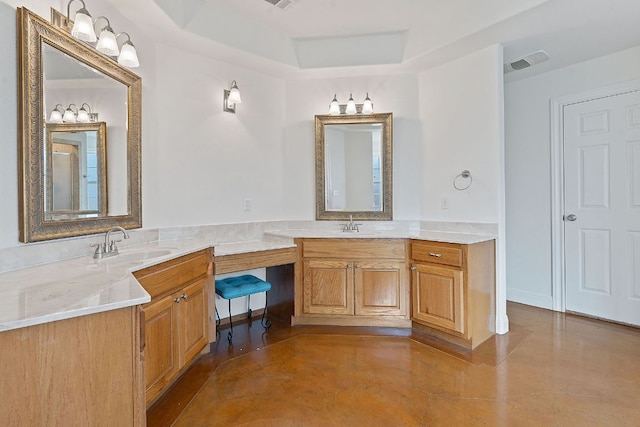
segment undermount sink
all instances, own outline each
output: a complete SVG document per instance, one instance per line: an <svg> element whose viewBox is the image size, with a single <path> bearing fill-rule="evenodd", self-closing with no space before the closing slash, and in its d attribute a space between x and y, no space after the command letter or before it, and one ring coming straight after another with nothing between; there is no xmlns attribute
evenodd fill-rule
<svg viewBox="0 0 640 427"><path fill-rule="evenodd" d="M102 262L115 263L119 263L141 261L155 258L167 255L169 255L172 251L168 249L156 249L156 250L133 252L124 254L120 254L106 259Z"/></svg>

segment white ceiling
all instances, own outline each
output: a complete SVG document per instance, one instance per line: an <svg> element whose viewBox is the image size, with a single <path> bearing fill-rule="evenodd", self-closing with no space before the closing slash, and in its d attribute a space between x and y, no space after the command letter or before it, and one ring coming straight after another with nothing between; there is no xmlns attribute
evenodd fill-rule
<svg viewBox="0 0 640 427"><path fill-rule="evenodd" d="M231 61L278 75L339 76L363 73L365 66L367 73L396 73L421 71L497 43L505 47L505 62L539 49L547 50L551 59L547 62L505 76L506 81L514 80L631 47L640 45L640 0L294 0L290 6L282 10L262 0L109 0L124 16L136 16L135 20L147 35L168 44Z"/></svg>

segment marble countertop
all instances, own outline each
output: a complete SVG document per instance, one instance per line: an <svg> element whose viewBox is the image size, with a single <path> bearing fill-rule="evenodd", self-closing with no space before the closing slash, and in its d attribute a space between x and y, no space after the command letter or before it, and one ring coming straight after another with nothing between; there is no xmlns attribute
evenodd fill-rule
<svg viewBox="0 0 640 427"><path fill-rule="evenodd" d="M293 238L406 238L465 244L471 244L494 239L495 236L433 231L376 231L344 232L336 230L293 229L267 232L264 240L217 244L205 240L189 239L163 240L125 248L117 256L96 260L91 255L8 272L0 273L0 332L80 316L147 303L151 297L132 275L134 271L213 246L215 256L221 256L290 248L294 247Z"/></svg>
<svg viewBox="0 0 640 427"><path fill-rule="evenodd" d="M304 229L289 229L265 232L265 236L270 237L295 239L293 238L340 238L345 239L358 238L362 239L383 238L387 239L394 238L424 240L450 243L465 244L473 244L495 239L496 237L492 235L470 234L464 233L437 231L399 230L378 230L372 231L362 230L358 232L344 232L340 230Z"/></svg>

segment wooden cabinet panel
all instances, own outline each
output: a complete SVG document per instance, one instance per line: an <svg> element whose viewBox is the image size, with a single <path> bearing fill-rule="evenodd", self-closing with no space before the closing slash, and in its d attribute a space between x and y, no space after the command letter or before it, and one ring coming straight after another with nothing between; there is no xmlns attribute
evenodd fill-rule
<svg viewBox="0 0 640 427"><path fill-rule="evenodd" d="M464 262L464 252L461 245L456 244L422 241L414 241L411 246L411 258L418 261L462 267Z"/></svg>
<svg viewBox="0 0 640 427"><path fill-rule="evenodd" d="M199 354L202 349L208 344L207 329L207 297L205 288L206 280L202 280L184 288L184 289L179 295L181 302L179 306L180 314L180 339L179 364L182 366Z"/></svg>
<svg viewBox="0 0 640 427"><path fill-rule="evenodd" d="M353 265L344 261L328 260L306 260L304 264L304 301L303 312L310 314L341 314L350 315L354 313L353 302Z"/></svg>
<svg viewBox="0 0 640 427"><path fill-rule="evenodd" d="M174 296L168 296L162 299L144 306L145 320L145 335L144 362L146 393L146 400L147 404L153 401L173 378L178 369L178 347L176 339L178 322Z"/></svg>
<svg viewBox="0 0 640 427"><path fill-rule="evenodd" d="M413 304L413 319L464 334L465 330L463 279L462 271L455 269L421 264L417 264L413 272L412 300Z"/></svg>
<svg viewBox="0 0 640 427"><path fill-rule="evenodd" d="M364 261L355 263L355 315L406 315L406 294L403 290L407 281L406 276L406 264L401 262L376 262Z"/></svg>
<svg viewBox="0 0 640 427"><path fill-rule="evenodd" d="M150 295L152 299L173 292L177 289L197 279L206 278L211 256L211 250L204 250L155 265L133 273L136 278Z"/></svg>
<svg viewBox="0 0 640 427"><path fill-rule="evenodd" d="M0 332L0 377L2 381L2 397L0 401L0 418L2 426L56 426L85 425L144 426L145 422L140 345L140 316L137 307L128 307L109 311Z"/></svg>
<svg viewBox="0 0 640 427"><path fill-rule="evenodd" d="M372 259L376 260L393 259L405 260L406 254L406 245L404 239L305 239L303 242L303 258L310 258L355 259Z"/></svg>

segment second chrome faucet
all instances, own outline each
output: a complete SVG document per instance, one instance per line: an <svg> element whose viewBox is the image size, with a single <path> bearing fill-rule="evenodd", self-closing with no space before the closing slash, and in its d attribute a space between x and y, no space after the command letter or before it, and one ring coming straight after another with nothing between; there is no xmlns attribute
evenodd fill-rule
<svg viewBox="0 0 640 427"><path fill-rule="evenodd" d="M105 239L104 243L97 243L89 245L96 248L94 254L94 259L99 259L114 256L119 254L118 249L116 243L122 240L111 240L111 233L119 231L123 233L124 239L128 239L129 235L124 228L117 226L112 228L105 233Z"/></svg>

